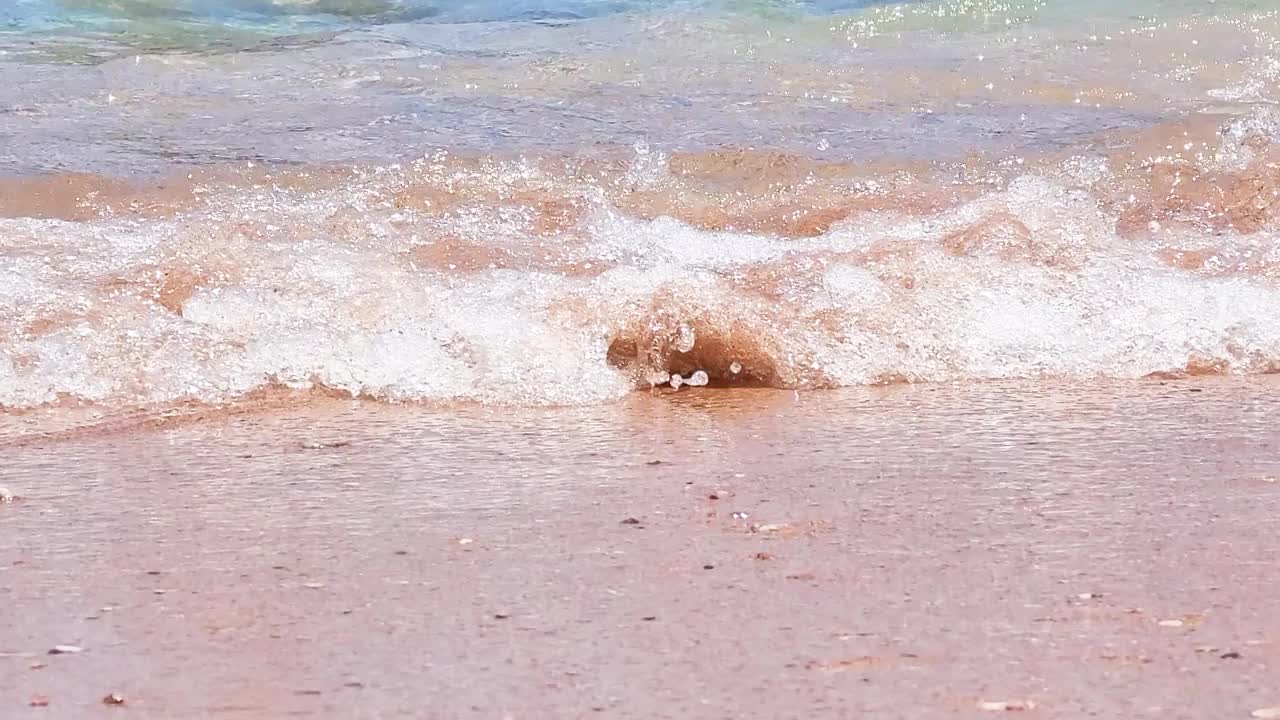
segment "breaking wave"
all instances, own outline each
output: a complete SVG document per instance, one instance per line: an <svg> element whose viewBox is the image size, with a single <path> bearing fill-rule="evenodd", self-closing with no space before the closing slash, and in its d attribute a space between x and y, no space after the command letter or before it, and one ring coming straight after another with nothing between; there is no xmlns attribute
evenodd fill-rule
<svg viewBox="0 0 1280 720"><path fill-rule="evenodd" d="M1260 112L1231 121L1200 120L1159 128L1115 153L1008 160L926 172L908 168L868 171L790 156L742 151L669 156L646 150L615 160L457 158L443 152L406 165L278 171L244 167L143 186L88 175L10 180L0 190L0 407L25 408L66 402L129 406L182 402L221 403L270 387L321 388L385 400L463 400L520 405L608 402L636 389L708 384L796 388L1023 377L1075 378L1270 372L1280 366L1280 190L1276 115ZM1143 156L1140 149L1176 136L1181 150L1161 159Z"/></svg>

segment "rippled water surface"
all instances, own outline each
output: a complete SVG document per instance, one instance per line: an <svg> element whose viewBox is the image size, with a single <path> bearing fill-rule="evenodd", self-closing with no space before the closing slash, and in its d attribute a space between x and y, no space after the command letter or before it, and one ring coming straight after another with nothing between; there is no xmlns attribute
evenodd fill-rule
<svg viewBox="0 0 1280 720"><path fill-rule="evenodd" d="M816 388L914 381L1264 373L1280 368L1278 35L1280 10L1256 1L1131 3L956 0L903 3L757 1L553 2L31 0L6 4L0 36L0 406L94 405L117 409L228 402L291 388L389 399L572 405L616 400L634 389L700 384Z"/></svg>

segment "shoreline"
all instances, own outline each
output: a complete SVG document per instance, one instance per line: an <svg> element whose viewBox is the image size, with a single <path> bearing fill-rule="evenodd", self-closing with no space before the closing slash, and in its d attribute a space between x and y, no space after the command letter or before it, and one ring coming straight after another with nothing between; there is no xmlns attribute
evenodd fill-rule
<svg viewBox="0 0 1280 720"><path fill-rule="evenodd" d="M455 400L389 400L351 395L333 388L288 389L274 385L222 403L187 402L154 406L114 407L85 403L24 408L0 408L0 447L35 447L99 436L135 435L193 425L218 423L243 416L254 418L310 411L327 418L352 408L381 408L387 413L484 415L493 413L594 412L612 407L625 414L650 403L733 405L741 401L751 402L768 397L821 397L829 394L873 398L899 392L937 392L969 387L997 389L1015 393L1061 392L1064 388L1083 387L1105 392L1143 393L1153 386L1183 387L1193 393L1217 386L1280 387L1280 373L1232 374L1197 372L1193 373L1159 373L1139 378L1042 378L978 379L944 382L890 382L834 388L789 388L723 385L670 387L665 384L646 389L639 388L616 400L591 403L556 405L526 405Z"/></svg>

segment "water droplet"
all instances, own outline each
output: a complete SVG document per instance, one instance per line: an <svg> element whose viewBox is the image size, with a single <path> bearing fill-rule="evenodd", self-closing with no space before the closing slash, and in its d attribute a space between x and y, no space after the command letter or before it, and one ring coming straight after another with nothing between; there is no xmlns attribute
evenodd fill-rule
<svg viewBox="0 0 1280 720"><path fill-rule="evenodd" d="M671 377L667 371L655 370L649 372L645 377L646 382L655 387L659 385L665 384L670 381Z"/></svg>
<svg viewBox="0 0 1280 720"><path fill-rule="evenodd" d="M686 324L682 323L677 327L676 344L676 348L679 352L686 353L691 351L694 347L696 340L696 336L693 329Z"/></svg>

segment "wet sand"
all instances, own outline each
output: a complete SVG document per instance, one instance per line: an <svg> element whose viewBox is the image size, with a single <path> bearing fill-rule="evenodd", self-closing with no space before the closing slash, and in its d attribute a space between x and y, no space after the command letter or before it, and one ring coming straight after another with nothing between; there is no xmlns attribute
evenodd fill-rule
<svg viewBox="0 0 1280 720"><path fill-rule="evenodd" d="M0 718L887 718L992 717L1011 711L1042 718L1237 718L1280 703L1280 468L1277 383L1271 379L1213 378L1076 385L1023 383L905 386L813 392L687 390L583 409L435 408L321 399L302 407L7 443L0 482L22 498L0 507ZM55 645L77 645L83 652L49 656ZM125 699L121 708L102 704L109 692Z"/></svg>

